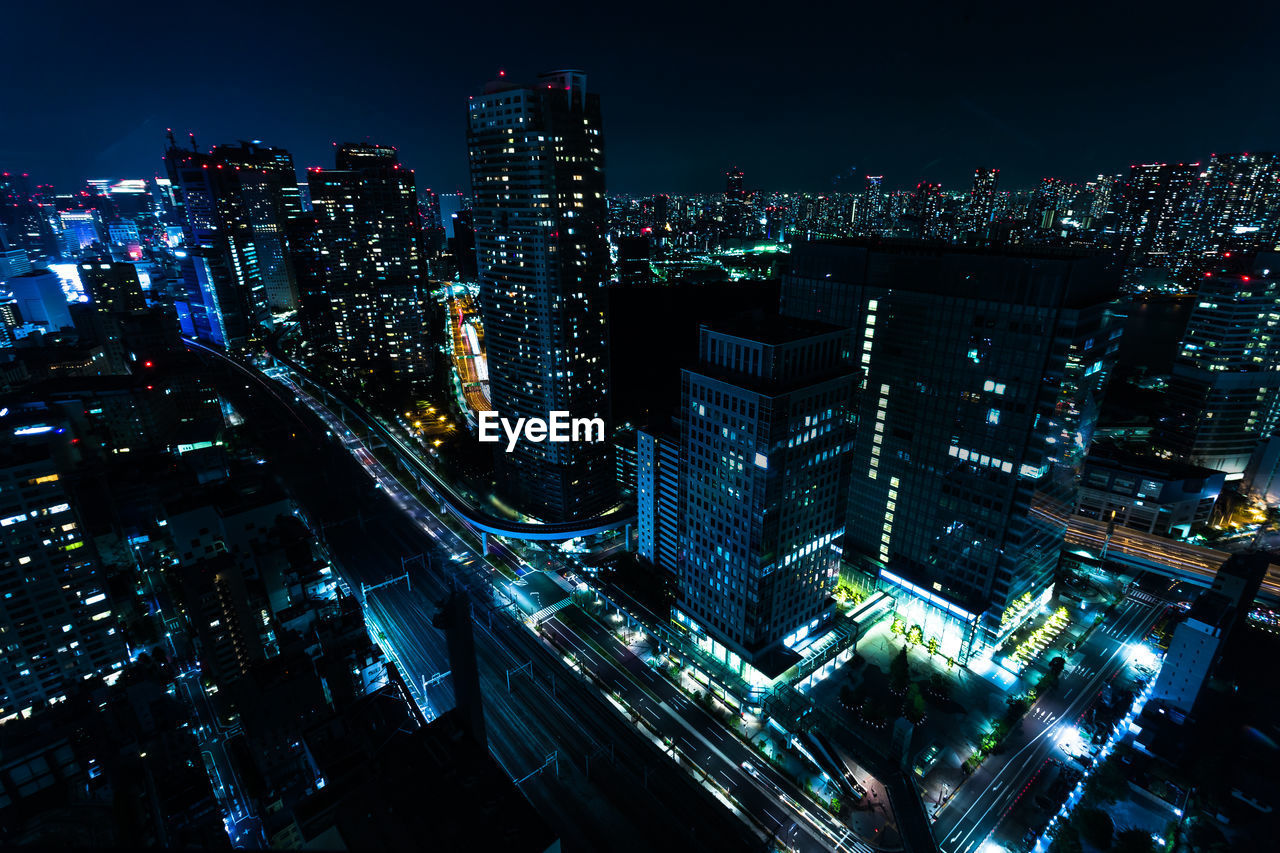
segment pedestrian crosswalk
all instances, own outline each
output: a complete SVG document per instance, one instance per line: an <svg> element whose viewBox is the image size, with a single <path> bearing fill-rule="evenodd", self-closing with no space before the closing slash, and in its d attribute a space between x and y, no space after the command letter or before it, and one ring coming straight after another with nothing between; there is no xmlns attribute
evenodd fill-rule
<svg viewBox="0 0 1280 853"><path fill-rule="evenodd" d="M1126 597L1147 604L1154 605L1163 603L1163 600L1144 591L1139 589L1131 589L1126 593Z"/></svg>
<svg viewBox="0 0 1280 853"><path fill-rule="evenodd" d="M534 613L530 618L535 625L540 624L565 607L569 606L572 602L571 597L565 597L559 601L540 610Z"/></svg>

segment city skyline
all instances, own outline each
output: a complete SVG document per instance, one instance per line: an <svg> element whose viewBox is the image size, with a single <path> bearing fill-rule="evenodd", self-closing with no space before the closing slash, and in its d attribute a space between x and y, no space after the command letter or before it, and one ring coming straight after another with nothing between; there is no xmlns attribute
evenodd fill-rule
<svg viewBox="0 0 1280 853"><path fill-rule="evenodd" d="M1280 834L1280 681L1266 676L1280 651L1280 132L1271 111L1266 16L953 4L880 9L499 6L358 10L322 4L66 12L54 54L30 49L32 10L13 11L9 109L0 123L0 847L51 849L275 849L576 851L746 853L1201 853L1269 849Z"/></svg>
<svg viewBox="0 0 1280 853"><path fill-rule="evenodd" d="M494 11L514 24L478 49L448 34L465 32L462 10L400 11L404 25L391 29L339 18L327 10L264 9L258 28L226 30L236 18L166 9L171 22L225 41L218 74L158 74L146 49L115 49L120 76L140 81L138 96L125 105L107 90L119 76L77 74L72 63L55 63L25 87L21 106L0 117L0 164L62 189L111 173L118 177L162 175L163 132L195 133L198 140L256 139L291 150L299 167L328 163L330 145L365 141L397 145L422 186L446 193L467 187L466 152L457 131L466 121L458 102L502 70L522 79L553 68L586 68L606 100L603 124L610 139L611 191L628 193L715 191L730 163L745 170L749 189L828 191L837 175L885 174L890 186L908 187L925 178L965 192L975 164L999 166L1003 187L1030 188L1045 174L1077 180L1121 171L1134 163L1203 161L1214 152L1262 150L1280 129L1280 119L1261 106L1276 66L1263 44L1267 11L1238 33L1231 16L1201 18L1193 28L1168 7L1110 10L1106 19L1051 9L1033 23L1007 8L933 6L923 19L897 12L859 11L805 20L790 20L760 5L740 7L732 17L681 9L679 31L666 26L670 10L656 6L646 15L586 4L566 11L571 26L543 22L514 5ZM55 23L63 50L93 51L98 33L114 24L87 6ZM30 5L8 12L14 32L50 32L56 21ZM38 63L39 38L19 39L0 62L17 73ZM345 51L352 64L319 62L325 51ZM397 92L408 89L419 102L407 111ZM764 44L756 28L767 21L774 35ZM288 51L273 42L276 34L290 34Z"/></svg>

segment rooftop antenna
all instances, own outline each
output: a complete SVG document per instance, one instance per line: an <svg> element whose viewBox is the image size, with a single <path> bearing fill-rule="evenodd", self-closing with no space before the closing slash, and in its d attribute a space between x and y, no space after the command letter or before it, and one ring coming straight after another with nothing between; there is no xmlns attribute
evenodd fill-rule
<svg viewBox="0 0 1280 853"><path fill-rule="evenodd" d="M189 132L190 143L193 152L198 152L197 144L195 139L194 132Z"/></svg>
<svg viewBox="0 0 1280 853"><path fill-rule="evenodd" d="M169 142L170 148L176 148L176 141L171 127L166 129L167 137Z"/></svg>

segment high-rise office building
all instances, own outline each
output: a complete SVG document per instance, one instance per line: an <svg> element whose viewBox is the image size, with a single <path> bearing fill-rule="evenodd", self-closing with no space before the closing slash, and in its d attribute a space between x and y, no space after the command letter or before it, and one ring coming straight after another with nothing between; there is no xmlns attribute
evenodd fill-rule
<svg viewBox="0 0 1280 853"><path fill-rule="evenodd" d="M1028 212L1028 218L1031 229L1048 232L1054 228L1060 211L1065 208L1070 194L1070 188L1061 178L1044 176L1032 196Z"/></svg>
<svg viewBox="0 0 1280 853"><path fill-rule="evenodd" d="M89 298L99 311L117 313L135 313L145 310L146 304L135 265L127 262L117 262L99 258L84 261L79 264L81 281Z"/></svg>
<svg viewBox="0 0 1280 853"><path fill-rule="evenodd" d="M747 193L744 186L744 172L735 166L730 168L726 173L725 206L724 222L733 234L740 234L744 229L748 215L747 198Z"/></svg>
<svg viewBox="0 0 1280 853"><path fill-rule="evenodd" d="M636 479L638 543L637 552L652 564L666 570L674 575L677 571L680 471L680 443L678 434L665 430L649 428L636 430Z"/></svg>
<svg viewBox="0 0 1280 853"><path fill-rule="evenodd" d="M939 639L944 653L960 661L1003 640L1049 596L1069 514L1074 508L1077 477L1096 422L1101 393L1118 348L1120 330L1108 305L1117 293L1119 268L1113 260L1060 251L1033 253L955 249L909 242L879 246L852 241L798 246L783 281L782 313L855 329L862 380L843 556L899 596L899 608L918 607L923 630Z"/></svg>
<svg viewBox="0 0 1280 853"><path fill-rule="evenodd" d="M298 307L297 281L290 254L290 239L295 236L303 212L293 160L287 150L265 146L258 142L242 142L235 145L217 145L211 151L212 158L238 172L239 188L253 237L261 280L268 309L273 312L296 311Z"/></svg>
<svg viewBox="0 0 1280 853"><path fill-rule="evenodd" d="M16 247L8 241L5 235L3 226L0 226L0 282L30 271L31 267L30 259L25 250Z"/></svg>
<svg viewBox="0 0 1280 853"><path fill-rule="evenodd" d="M608 418L607 327L603 286L607 280L608 250L600 102L597 94L588 92L584 73L566 70L542 74L536 84L524 87L499 78L469 102L469 143L476 250L493 406L504 417L548 418L552 411L568 411L573 418ZM501 486L527 513L551 521L591 516L615 501L608 442L521 442L512 453L496 452Z"/></svg>
<svg viewBox="0 0 1280 853"><path fill-rule="evenodd" d="M1160 424L1160 441L1177 456L1199 465L1225 472L1229 481L1242 479L1254 450L1280 426L1280 254L1264 253L1251 260L1221 259L1216 270L1204 273L1173 370L1167 396L1169 411Z"/></svg>
<svg viewBox="0 0 1280 853"><path fill-rule="evenodd" d="M165 158L185 233L185 242L198 268L208 279L199 283L202 291L220 294L215 303L219 313L226 313L220 344L233 351L245 349L261 337L261 326L270 322L270 307L261 273L249 198L244 192L239 169L221 161L218 157L195 150L194 139L191 150L179 149L171 136Z"/></svg>
<svg viewBox="0 0 1280 853"><path fill-rule="evenodd" d="M0 419L0 577L0 648L0 720L29 711L37 703L62 699L74 685L93 675L106 675L122 666L125 657L123 639L115 627L104 573L68 485L69 474L74 470L76 451L64 421L14 413Z"/></svg>
<svg viewBox="0 0 1280 853"><path fill-rule="evenodd" d="M821 626L840 563L832 544L839 541L845 522L847 474L846 427L856 370L849 331L820 323L749 313L738 320L700 329L698 366L682 370L679 600L676 619L703 639L704 649L750 683L754 679L747 666L771 679L792 662L785 650Z"/></svg>
<svg viewBox="0 0 1280 853"><path fill-rule="evenodd" d="M432 376L431 324L427 318L433 306L425 287L421 226L413 171L400 166L395 147L352 142L337 147L334 170L311 168L308 172L314 229L299 245L303 329L347 372L361 381L389 382L405 392L420 389Z"/></svg>
<svg viewBox="0 0 1280 853"><path fill-rule="evenodd" d="M998 182L999 168L976 168L966 211L967 229L979 235L992 219Z"/></svg>
<svg viewBox="0 0 1280 853"><path fill-rule="evenodd" d="M442 228L440 197L435 191L429 188L424 188L419 190L420 209L425 227L436 228Z"/></svg>

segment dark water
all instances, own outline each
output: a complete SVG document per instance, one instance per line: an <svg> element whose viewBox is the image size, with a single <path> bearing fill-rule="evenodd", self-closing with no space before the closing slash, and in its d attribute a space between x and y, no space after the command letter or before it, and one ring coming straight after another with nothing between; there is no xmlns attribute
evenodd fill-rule
<svg viewBox="0 0 1280 853"><path fill-rule="evenodd" d="M1117 368L1130 369L1146 366L1148 374L1166 374L1170 372L1176 352L1195 302L1193 298L1186 299L1134 302L1120 307L1128 315L1120 345Z"/></svg>

